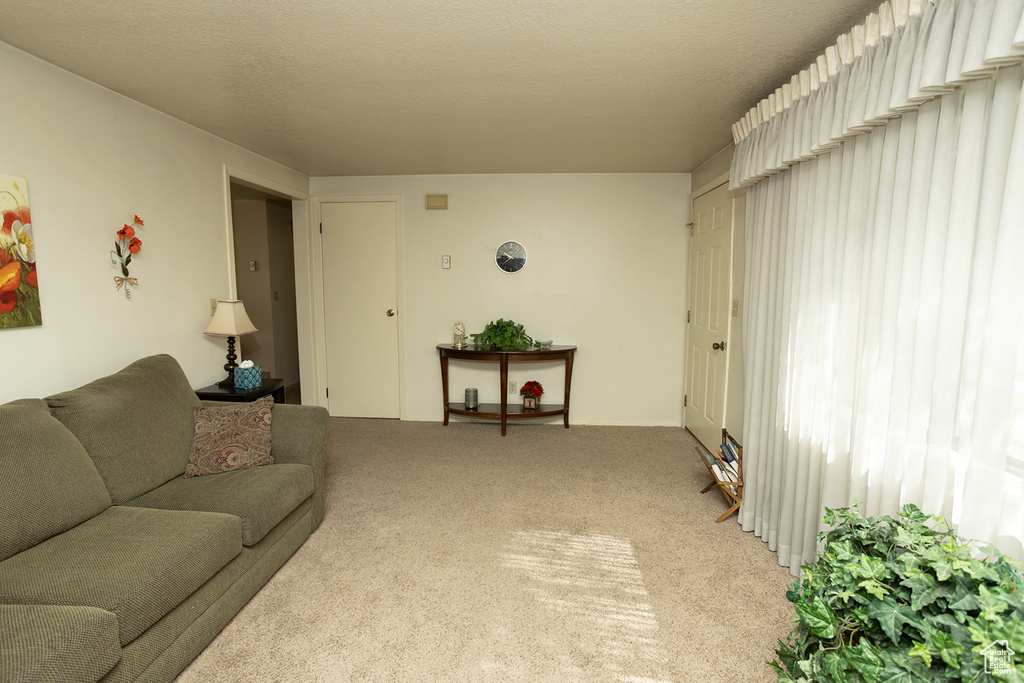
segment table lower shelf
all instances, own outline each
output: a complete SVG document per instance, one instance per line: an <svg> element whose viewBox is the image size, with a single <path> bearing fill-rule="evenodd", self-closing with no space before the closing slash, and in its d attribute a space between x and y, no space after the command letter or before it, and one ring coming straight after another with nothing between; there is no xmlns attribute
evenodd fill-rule
<svg viewBox="0 0 1024 683"><path fill-rule="evenodd" d="M507 404L507 419L531 418L563 415L565 411L565 406L561 404L542 404L538 409L532 410L524 409L521 402ZM477 409L466 409L464 403L448 403L448 413L475 417L501 419L501 407L499 403L481 403Z"/></svg>

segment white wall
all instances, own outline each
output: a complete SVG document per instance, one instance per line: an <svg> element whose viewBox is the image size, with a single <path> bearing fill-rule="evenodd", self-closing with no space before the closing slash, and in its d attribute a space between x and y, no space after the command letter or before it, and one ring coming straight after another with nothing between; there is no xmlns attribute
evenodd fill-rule
<svg viewBox="0 0 1024 683"><path fill-rule="evenodd" d="M5 131L0 154L0 172L26 178L30 194L43 322L39 328L0 329L0 356L8 359L0 387L0 401L44 395L76 386L113 371L144 355L166 352L178 358L194 388L222 378L226 345L223 339L205 337L202 332L209 320L209 299L230 296L230 261L228 253L226 165L305 193L306 177L0 43L0 67L5 92L22 94L0 107L0 130ZM140 283L129 303L114 287L115 266L109 262L115 231L137 214L146 222L139 234L144 246L129 268Z"/></svg>
<svg viewBox="0 0 1024 683"><path fill-rule="evenodd" d="M404 310L400 311L406 339L403 418L434 421L442 418L440 376L436 344L451 341L451 324L460 319L471 332L480 332L486 323L501 317L523 323L531 336L578 345L572 388L572 422L600 424L678 425L681 411L683 341L690 179L688 174L404 176L310 179L314 222L318 220L320 201L339 195L402 195ZM450 371L451 400L461 401L464 387L477 386L482 403L499 400L497 368L453 362ZM536 366L513 365L509 375L519 383L539 378L553 402L559 402L563 384L561 362ZM506 240L518 240L528 249L528 266L517 275L502 274L493 263L494 248ZM449 210L424 210L424 194L448 193ZM452 255L452 269L441 270L441 255Z"/></svg>

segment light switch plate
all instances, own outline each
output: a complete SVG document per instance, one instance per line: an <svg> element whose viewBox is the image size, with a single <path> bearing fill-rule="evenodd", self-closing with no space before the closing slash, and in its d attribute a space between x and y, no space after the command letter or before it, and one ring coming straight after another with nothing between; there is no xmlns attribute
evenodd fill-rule
<svg viewBox="0 0 1024 683"><path fill-rule="evenodd" d="M451 255L442 255L441 265L442 269L451 269Z"/></svg>
<svg viewBox="0 0 1024 683"><path fill-rule="evenodd" d="M258 268L258 262L254 260L249 262L249 271L255 272Z"/></svg>

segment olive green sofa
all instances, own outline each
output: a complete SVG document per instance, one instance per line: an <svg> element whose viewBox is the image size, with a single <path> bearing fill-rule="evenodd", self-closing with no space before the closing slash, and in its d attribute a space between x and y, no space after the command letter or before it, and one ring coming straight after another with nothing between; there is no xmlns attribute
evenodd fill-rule
<svg viewBox="0 0 1024 683"><path fill-rule="evenodd" d="M121 371L66 393L0 405L0 682L170 681L194 659L316 529L324 516L324 457L330 425L324 408L275 404L271 411L272 465L184 479L193 437L193 408L201 405L177 362L168 355L142 358Z"/></svg>

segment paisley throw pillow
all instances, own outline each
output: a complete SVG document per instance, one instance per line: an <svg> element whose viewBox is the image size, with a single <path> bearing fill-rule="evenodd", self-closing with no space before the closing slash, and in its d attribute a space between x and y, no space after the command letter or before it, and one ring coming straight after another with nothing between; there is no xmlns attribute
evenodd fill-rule
<svg viewBox="0 0 1024 683"><path fill-rule="evenodd" d="M184 474L186 478L242 469L275 463L271 454L271 410L274 398L268 396L254 402L220 407L197 407L193 409L194 425L194 438L188 464Z"/></svg>

